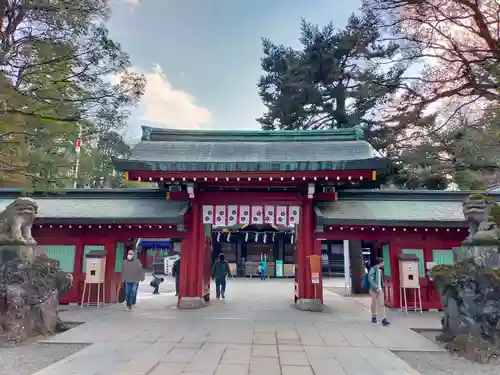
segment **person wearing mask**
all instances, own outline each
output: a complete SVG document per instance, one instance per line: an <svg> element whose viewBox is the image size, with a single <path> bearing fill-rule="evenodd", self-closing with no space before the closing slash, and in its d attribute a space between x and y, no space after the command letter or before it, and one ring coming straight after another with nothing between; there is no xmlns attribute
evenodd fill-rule
<svg viewBox="0 0 500 375"><path fill-rule="evenodd" d="M267 267L267 257L266 255L262 256L261 254L260 264L259 262L260 279L263 280L265 280L265 274Z"/></svg>
<svg viewBox="0 0 500 375"><path fill-rule="evenodd" d="M142 264L139 259L135 258L135 251L132 249L128 249L127 258L124 262L122 272L122 277L124 284L125 290L125 294L126 310L130 311L135 308L136 302L137 294L139 283L145 280L145 275L144 270Z"/></svg>
<svg viewBox="0 0 500 375"><path fill-rule="evenodd" d="M382 272L384 265L382 258L378 258L375 265L371 268L368 273L369 291L371 298L371 303L372 323L377 323L377 319L379 315L382 317L381 323L385 326L389 325L390 323L386 317L386 312L384 298Z"/></svg>
<svg viewBox="0 0 500 375"><path fill-rule="evenodd" d="M174 263L172 269L172 275L175 279L175 289L176 291L175 296L178 296L179 290L179 286L180 268L180 256Z"/></svg>
<svg viewBox="0 0 500 375"><path fill-rule="evenodd" d="M226 282L227 277L231 277L231 274L228 262L225 259L224 254L219 254L218 261L215 262L212 269L212 277L215 281L216 287L216 298L219 299L221 298L225 299Z"/></svg>

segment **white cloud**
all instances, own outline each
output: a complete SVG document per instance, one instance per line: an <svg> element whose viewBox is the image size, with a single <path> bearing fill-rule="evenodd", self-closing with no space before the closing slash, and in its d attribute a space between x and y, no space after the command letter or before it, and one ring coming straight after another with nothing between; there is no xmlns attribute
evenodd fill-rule
<svg viewBox="0 0 500 375"><path fill-rule="evenodd" d="M123 0L125 3L135 5L139 5L139 0Z"/></svg>
<svg viewBox="0 0 500 375"><path fill-rule="evenodd" d="M144 107L144 112L142 119L156 124L160 126L179 128L196 129L210 122L211 118L211 112L207 109L201 106L197 105L194 97L188 93L181 90L174 89L159 65L155 64L153 67L153 71L144 73L147 80L145 92L140 105Z"/></svg>

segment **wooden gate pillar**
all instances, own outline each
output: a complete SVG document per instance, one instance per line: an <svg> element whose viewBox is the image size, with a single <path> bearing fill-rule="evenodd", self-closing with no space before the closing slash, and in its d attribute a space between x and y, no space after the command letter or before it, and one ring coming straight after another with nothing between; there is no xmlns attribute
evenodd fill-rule
<svg viewBox="0 0 500 375"><path fill-rule="evenodd" d="M321 255L321 247L320 240L315 240L314 235L316 221L313 208L313 203L311 199L305 199L301 212L301 218L297 230L297 269L298 275L297 279L298 285L298 298L296 302L298 309L309 311L321 311L323 307L323 295L322 276L321 267L319 270L319 280L315 280L319 283L313 283L310 265L310 255Z"/></svg>
<svg viewBox="0 0 500 375"><path fill-rule="evenodd" d="M182 241L180 259L181 266L179 284L178 308L187 309L192 309L202 307L204 303L204 299L208 300L203 284L204 280L203 269L205 253L205 229L202 221L201 204L194 199L191 202L191 210L186 215L186 220L189 224L187 237Z"/></svg>

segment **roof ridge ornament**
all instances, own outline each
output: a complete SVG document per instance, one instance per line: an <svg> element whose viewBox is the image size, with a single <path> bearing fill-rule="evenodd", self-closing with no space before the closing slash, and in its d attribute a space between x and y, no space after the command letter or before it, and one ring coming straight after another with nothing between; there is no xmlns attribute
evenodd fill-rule
<svg viewBox="0 0 500 375"><path fill-rule="evenodd" d="M151 127L146 126L142 126L142 134L141 141L151 141L151 133L153 132L153 128Z"/></svg>

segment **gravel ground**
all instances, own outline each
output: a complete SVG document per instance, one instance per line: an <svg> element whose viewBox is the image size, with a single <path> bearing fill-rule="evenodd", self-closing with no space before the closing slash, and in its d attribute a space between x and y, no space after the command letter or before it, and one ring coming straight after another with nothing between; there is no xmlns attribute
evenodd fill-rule
<svg viewBox="0 0 500 375"><path fill-rule="evenodd" d="M423 375L489 375L498 374L500 367L498 363L482 364L474 363L462 358L452 357L448 352L429 352L407 351L392 351L398 356Z"/></svg>
<svg viewBox="0 0 500 375"><path fill-rule="evenodd" d="M411 351L396 351L394 353L423 375L491 375L499 373L500 364L497 360L489 364L481 364L470 361L463 358L453 356L447 352L433 352ZM430 341L436 342L435 338L439 333L439 331L431 330L415 330Z"/></svg>
<svg viewBox="0 0 500 375"><path fill-rule="evenodd" d="M50 365L67 357L88 346L87 344L43 344L33 343L29 345L7 348L0 348L1 370L1 375L30 375Z"/></svg>

